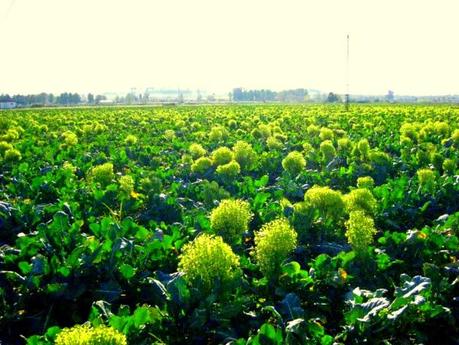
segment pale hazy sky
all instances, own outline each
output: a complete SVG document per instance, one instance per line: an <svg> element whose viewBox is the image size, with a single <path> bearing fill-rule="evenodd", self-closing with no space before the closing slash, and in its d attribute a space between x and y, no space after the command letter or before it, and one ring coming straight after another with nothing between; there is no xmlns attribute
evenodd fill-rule
<svg viewBox="0 0 459 345"><path fill-rule="evenodd" d="M234 87L283 89L302 87L341 92L345 90L346 33L350 35L350 55L351 93L385 94L391 88L398 94L459 94L459 0L412 1L408 0L335 0L296 0L106 0L0 0L0 93L127 91L131 87L158 87L205 88L218 91L229 90Z"/></svg>

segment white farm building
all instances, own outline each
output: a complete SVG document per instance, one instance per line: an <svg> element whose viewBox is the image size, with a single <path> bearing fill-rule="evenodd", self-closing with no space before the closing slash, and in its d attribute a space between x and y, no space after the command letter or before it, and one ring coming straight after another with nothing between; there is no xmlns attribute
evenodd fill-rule
<svg viewBox="0 0 459 345"><path fill-rule="evenodd" d="M4 102L0 102L0 109L11 109L16 108L16 102L10 101L6 101Z"/></svg>

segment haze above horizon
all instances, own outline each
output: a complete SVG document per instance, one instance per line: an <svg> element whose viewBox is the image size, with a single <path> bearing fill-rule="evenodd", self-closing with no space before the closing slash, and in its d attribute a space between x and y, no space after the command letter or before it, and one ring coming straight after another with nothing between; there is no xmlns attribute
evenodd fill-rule
<svg viewBox="0 0 459 345"><path fill-rule="evenodd" d="M205 0L131 1L47 0L0 0L0 30L2 38L0 93L83 92L127 91L132 87L142 88L149 87L199 88L221 92L230 91L233 87L282 89L309 88L345 93L346 35L350 34L350 93L355 94L384 94L390 89L399 94L424 95L459 94L459 54L457 17L459 2L451 0L423 1L356 1L314 1L286 0L281 1Z"/></svg>

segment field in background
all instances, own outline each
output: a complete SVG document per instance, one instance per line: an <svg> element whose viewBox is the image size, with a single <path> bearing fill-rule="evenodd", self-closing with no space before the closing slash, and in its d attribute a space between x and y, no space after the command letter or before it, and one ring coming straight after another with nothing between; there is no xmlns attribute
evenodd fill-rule
<svg viewBox="0 0 459 345"><path fill-rule="evenodd" d="M0 121L0 341L20 343L20 334L29 337L29 344L51 344L62 328L84 323L107 324L125 334L131 344L209 344L213 343L264 344L400 343L429 343L437 339L458 340L459 243L459 108L446 105L352 105L348 113L339 105L234 105L227 106L49 109L2 111ZM220 223L209 215L226 199L241 199L239 206L226 209ZM207 238L202 234L213 234L201 248L196 239ZM181 253L190 255L193 242L194 257L186 262ZM227 245L215 242L221 236Z"/></svg>

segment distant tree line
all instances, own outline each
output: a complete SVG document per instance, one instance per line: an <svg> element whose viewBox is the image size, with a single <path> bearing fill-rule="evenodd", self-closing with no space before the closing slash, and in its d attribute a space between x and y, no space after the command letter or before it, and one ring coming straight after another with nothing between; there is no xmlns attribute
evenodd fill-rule
<svg viewBox="0 0 459 345"><path fill-rule="evenodd" d="M288 102L303 102L308 100L308 91L302 88L296 89L287 90L279 91L273 91L268 89L252 90L245 90L241 88L234 88L231 96L233 101L238 102L244 101L261 102L273 101Z"/></svg>
<svg viewBox="0 0 459 345"><path fill-rule="evenodd" d="M19 106L34 106L57 105L67 105L90 104L98 104L101 100L105 100L107 98L102 95L94 95L90 93L86 96L81 96L80 94L76 93L65 92L58 95L43 92L38 94L32 94L24 95L18 94L11 96L7 94L0 94L0 102L15 102Z"/></svg>

